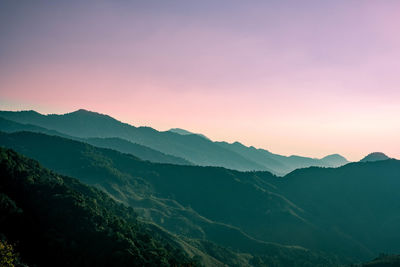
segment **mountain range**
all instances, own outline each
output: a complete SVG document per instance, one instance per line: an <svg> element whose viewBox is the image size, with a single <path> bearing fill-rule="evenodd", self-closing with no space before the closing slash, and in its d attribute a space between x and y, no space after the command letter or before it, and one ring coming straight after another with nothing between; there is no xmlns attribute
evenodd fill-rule
<svg viewBox="0 0 400 267"><path fill-rule="evenodd" d="M331 265L339 261L328 253L311 251L297 246L287 246L254 238L235 225L226 223L218 218L229 217L247 221L251 218L243 217L236 212L244 212L254 218L260 215L257 206L259 199L268 204L268 197L274 198L268 206L276 210L276 214L290 215L290 203L278 196L262 191L248 181L253 175L229 170L222 168L187 166L151 163L113 150L97 148L85 143L59 137L29 132L18 132L10 134L1 133L1 146L12 148L39 161L45 166L63 175L72 176L107 193L109 197L134 209L140 220L149 225L155 224L158 228L174 237L167 238L178 244L184 255L197 256L198 261L207 266L262 266L273 263L277 266L286 266L285 262L300 266L310 262L319 266ZM249 199L241 204L243 198L236 199L237 194ZM223 191L223 187L228 187L232 190ZM26 179L32 176L27 171ZM274 175L265 172L266 177ZM285 205L287 209L278 206ZM230 202L237 199L234 204Z"/></svg>
<svg viewBox="0 0 400 267"><path fill-rule="evenodd" d="M83 110L63 115L43 115L33 111L15 112L0 111L0 147L1 156L0 201L1 216L0 247L14 246L22 258L15 257L14 261L51 267L51 261L64 260L57 265L84 265L81 256L70 257L75 253L68 244L84 245L86 241L78 238L82 233L61 223L59 227L51 225L58 220L68 221L67 214L77 214L78 222L87 228L89 240L96 240L99 249L116 245L116 237L98 239L104 231L115 233L128 243L118 243L119 249L104 253L103 263L107 265L120 250L135 250L133 254L121 254L120 261L115 261L117 266L124 266L124 262L142 262L141 266L161 265L166 266L341 266L375 259L365 265L398 260L395 256L375 257L382 252L394 254L399 252L400 198L397 193L400 183L400 162L381 153L372 153L359 162L350 163L337 153L320 159L306 157L277 155L263 149L245 146L241 143L214 142L204 136L176 128L163 133L148 127L135 127L118 121L108 116ZM41 232L34 232L26 222L42 224ZM124 222L118 229L112 224L107 224L111 217ZM96 257L88 256L88 264L101 265ZM65 204L70 213L58 214L55 210L64 209ZM28 205L23 194L28 194L32 205ZM138 232L146 234L139 239L135 239ZM84 254L92 255L90 250L82 248ZM42 258L49 253L61 256ZM59 199L74 199L69 202L59 202ZM98 218L101 227L90 218ZM48 245L58 241L53 250ZM38 239L38 247L31 242ZM40 164L24 157L36 159ZM55 202L51 205L44 198ZM51 212L43 217L42 212Z"/></svg>
<svg viewBox="0 0 400 267"><path fill-rule="evenodd" d="M100 189L112 198L133 208L144 222L151 223L175 236L187 255L199 255L199 261L211 266L217 263L235 266L332 266L371 259L382 251L394 253L399 251L400 232L396 229L399 223L400 201L397 191L400 185L400 162L392 159L382 161L351 163L339 168L326 168L314 167L296 170L281 178L268 172L241 172L218 167L207 167L153 163L113 150L95 147L84 142L40 133L26 132L0 134L0 145L13 149L37 160L46 167L61 174L78 178L82 182Z"/></svg>
<svg viewBox="0 0 400 267"><path fill-rule="evenodd" d="M87 186L75 179L52 172L44 168L37 162L22 156L11 150L0 148L0 265L5 267L12 266L145 266L192 266L196 264L196 260L183 253L179 244L175 242L173 236L152 225L139 222L133 209L113 200L103 192L93 187Z"/></svg>
<svg viewBox="0 0 400 267"><path fill-rule="evenodd" d="M160 160L160 155L157 162L180 164L191 164L203 166L218 166L243 171L268 171L281 176L286 174L298 168L303 168L312 166L329 167L339 167L349 162L343 157L336 154L319 159L297 156L282 156L265 150L245 146L240 143L213 142L201 134L193 134L185 130L176 128L165 132L161 132L149 127L136 127L119 121L107 115L81 109L77 111L61 115L43 115L33 111L22 111L18 112L6 111L0 111L0 117L9 121L25 125L26 129L19 125L18 130L31 130L35 127L41 127L40 133L44 130L55 135L68 136L75 138L91 138L95 138L96 145L104 144L102 146L133 154L140 157L144 155L135 154L135 150L120 150L124 142L114 140L118 138L139 145L147 147L148 150L156 151L175 158L169 157L168 161ZM2 131L13 131L12 127L2 127ZM109 140L100 140L100 138L113 138L113 142Z"/></svg>

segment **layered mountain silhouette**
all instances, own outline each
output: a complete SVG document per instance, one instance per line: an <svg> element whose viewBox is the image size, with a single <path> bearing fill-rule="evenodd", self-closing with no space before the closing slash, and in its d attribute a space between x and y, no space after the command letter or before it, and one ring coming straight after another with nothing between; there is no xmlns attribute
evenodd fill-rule
<svg viewBox="0 0 400 267"><path fill-rule="evenodd" d="M194 134L202 137L208 140L210 140L209 138L202 134L194 133L191 132L184 129L178 128L172 128L168 131L183 135L190 135Z"/></svg>
<svg viewBox="0 0 400 267"><path fill-rule="evenodd" d="M23 111L19 112L1 111L0 117L22 124L27 124L31 127L41 127L49 131L55 131L65 136L72 136L76 138L118 138L150 148L159 152L179 158L179 162L170 162L178 164L188 163L203 166L217 166L244 171L269 171L278 175L284 175L296 169L313 166L330 167L336 167L349 163L346 159L338 155L333 155L320 159L296 156L283 156L271 153L266 150L245 146L237 142L232 144L221 142L213 142L200 134L193 134L183 129L174 129L165 132L161 132L149 127L136 127L116 120L109 116L81 109L77 111L61 115L43 115L33 111ZM119 150L115 146L111 148ZM129 153L129 151L121 151Z"/></svg>
<svg viewBox="0 0 400 267"><path fill-rule="evenodd" d="M167 163L185 165L193 165L192 163L184 159L163 153L145 146L130 142L124 139L118 138L81 138L68 135L60 133L60 132L29 124L23 124L8 120L0 117L0 131L9 132L25 131L29 131L43 133L51 135L55 135L81 141L100 147L114 149L121 152L131 154L141 158L141 159L159 163Z"/></svg>
<svg viewBox="0 0 400 267"><path fill-rule="evenodd" d="M371 153L359 161L361 162L365 162L378 161L391 159L388 156L381 152L375 152Z"/></svg>
<svg viewBox="0 0 400 267"><path fill-rule="evenodd" d="M272 153L264 149L257 149L254 147L248 147L238 142L230 144L226 142L215 142L219 145L223 147L239 154L265 167L265 169L279 175L283 175L288 173L298 168L302 168L314 166L327 167L338 167L347 164L348 162L345 158L337 154L327 156L321 159L316 159L307 157L295 156L284 156Z"/></svg>
<svg viewBox="0 0 400 267"><path fill-rule="evenodd" d="M134 208L142 219L173 233L204 254L201 258L206 261L208 257L229 265L278 266L337 266L342 263L365 261L374 258L379 252L397 253L400 249L400 234L398 230L400 207L400 197L397 193L400 183L400 162L394 159L362 163L351 163L339 168L324 168L314 167L296 170L283 177L278 177L268 172L240 172L223 168L159 164L143 161L131 155L92 146L86 143L61 137L29 132L17 132L0 134L0 145L11 148L39 161L46 167L65 175L76 177L81 181L105 191L111 197Z"/></svg>
<svg viewBox="0 0 400 267"><path fill-rule="evenodd" d="M113 150L97 148L84 143L68 139L31 132L19 132L10 134L1 134L0 140L1 146L11 147L38 160L46 166L65 175L74 176L87 184L96 186L114 199L133 207L143 221L154 224L175 234L176 238L168 237L171 241L179 244L188 255L197 256L198 260L207 266L217 266L227 264L234 266L262 266L267 265L284 266L291 265L306 266L310 264L317 266L335 266L338 261L336 257L326 253L308 250L297 246L286 246L261 240L247 234L238 225L240 221L245 224L261 215L260 220L276 216L291 221L300 221L293 212L302 212L279 194L260 189L262 184L267 185L264 179L275 177L268 173L257 175L249 173L242 173L221 168L170 165L172 164L154 164ZM263 215L263 208L271 209L272 213ZM30 176L29 171L25 176L28 181ZM226 220L233 220L230 225Z"/></svg>

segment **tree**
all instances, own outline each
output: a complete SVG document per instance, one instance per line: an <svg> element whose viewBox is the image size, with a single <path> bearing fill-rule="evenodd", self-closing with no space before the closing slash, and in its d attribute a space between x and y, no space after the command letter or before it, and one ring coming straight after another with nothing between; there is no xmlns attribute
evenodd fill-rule
<svg viewBox="0 0 400 267"><path fill-rule="evenodd" d="M0 240L0 266L5 267L14 267L16 264L18 260L18 255L15 253L13 248L11 244L8 243L4 240Z"/></svg>

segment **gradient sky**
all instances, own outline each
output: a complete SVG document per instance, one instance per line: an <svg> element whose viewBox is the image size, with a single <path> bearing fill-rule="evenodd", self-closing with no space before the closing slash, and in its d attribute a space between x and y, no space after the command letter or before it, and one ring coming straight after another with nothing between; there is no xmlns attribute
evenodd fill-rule
<svg viewBox="0 0 400 267"><path fill-rule="evenodd" d="M294 154L321 157L328 154L339 153L351 160L358 160L369 152L381 151L400 159L400 1L353 0L325 1L238 1L232 0L174 1L131 1L123 0L103 1L4 1L0 1L0 109L7 110L33 109L43 113L66 113L82 108L107 114L136 126L145 125L161 130L177 127L204 134L214 140L237 141L286 155Z"/></svg>

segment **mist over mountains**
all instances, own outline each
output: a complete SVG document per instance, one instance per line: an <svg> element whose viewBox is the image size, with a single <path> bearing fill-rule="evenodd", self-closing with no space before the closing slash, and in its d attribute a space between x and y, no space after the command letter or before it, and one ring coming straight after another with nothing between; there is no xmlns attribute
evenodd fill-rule
<svg viewBox="0 0 400 267"><path fill-rule="evenodd" d="M234 1L228 0L174 1L56 1L4 0L0 5L0 267L383 267L400 267L400 34L400 1Z"/></svg>
<svg viewBox="0 0 400 267"><path fill-rule="evenodd" d="M11 242L20 242L15 248L21 252L22 261L48 266L50 261L43 261L40 250L34 258L27 251L35 249L28 239L15 233L12 226L15 219L5 207L14 206L35 215L38 211L25 204L24 199L14 194L30 183L29 177L41 176L47 168L57 173L42 183L50 183L60 175L77 178L80 182L98 189L86 189L72 194L84 194L88 190L104 191L108 203L115 201L133 209L139 221L132 221L122 227L144 227L149 236L142 240L144 246L137 246L135 255L151 266L148 250L155 249L154 255L167 266L177 263L184 265L228 266L340 266L372 260L380 253L398 254L400 235L398 228L400 211L398 189L400 185L400 162L374 153L361 162L351 163L337 153L321 159L294 156L287 157L237 143L215 142L190 132L160 132L148 127L135 127L117 121L108 116L82 110L64 115L42 115L33 111L21 112L0 112L0 146L10 149L40 162L43 168L8 150L2 150L3 170L7 170L1 181L6 186L0 187L3 199L1 222L7 222L2 233ZM67 259L74 253L65 247L68 242L83 244L74 234L68 237L60 227L58 235L65 235L64 240L53 249L63 249L63 258ZM26 169L18 175L21 185L14 185L12 192L7 189L11 174ZM97 241L100 247L113 245L113 238ZM226 168L223 164L247 167L248 172ZM127 220L120 210L114 216L101 212L102 217L117 216L118 220ZM44 190L49 198L57 194L52 186ZM214 153L228 158L216 161L217 157L206 158ZM198 154L189 158L179 157L190 151ZM149 237L156 246L150 249L146 244ZM20 219L19 227L26 227L26 219ZM134 235L123 235L136 244ZM88 222L88 229L97 229L93 222ZM101 206L116 206L95 200ZM51 227L51 221L43 221L44 226ZM72 208L72 213L87 214ZM35 204L39 195L31 195ZM388 258L377 258L378 262Z"/></svg>
<svg viewBox="0 0 400 267"><path fill-rule="evenodd" d="M120 138L178 158L180 163L190 163L202 166L217 166L244 171L269 171L278 175L284 175L296 169L313 166L328 167L339 167L349 162L341 155L332 155L319 159L296 156L282 156L265 150L245 146L238 142L230 144L225 142L213 142L206 137L198 134L193 134L183 129L172 129L163 133L149 127L137 127L117 121L109 116L81 109L74 112L61 115L43 115L33 111L22 111L18 112L0 111L0 117L9 120L23 124L28 124L32 130L32 125L42 127L66 135L81 138ZM12 131L11 127L3 130ZM19 130L23 130L23 126L19 126ZM101 140L97 139L98 145ZM107 145L111 144L109 139Z"/></svg>

